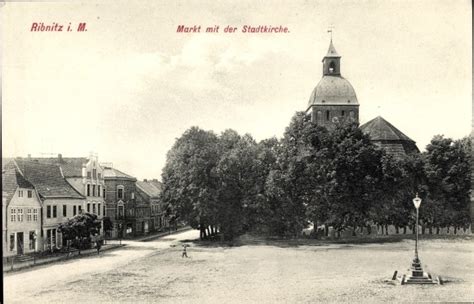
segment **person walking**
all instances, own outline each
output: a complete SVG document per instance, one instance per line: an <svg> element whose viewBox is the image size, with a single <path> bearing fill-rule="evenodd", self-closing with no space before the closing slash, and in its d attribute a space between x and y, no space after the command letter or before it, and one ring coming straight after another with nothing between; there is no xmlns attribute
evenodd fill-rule
<svg viewBox="0 0 474 304"><path fill-rule="evenodd" d="M188 258L187 253L187 249L186 251L187 245L185 244L183 245L182 258L186 257L187 258Z"/></svg>

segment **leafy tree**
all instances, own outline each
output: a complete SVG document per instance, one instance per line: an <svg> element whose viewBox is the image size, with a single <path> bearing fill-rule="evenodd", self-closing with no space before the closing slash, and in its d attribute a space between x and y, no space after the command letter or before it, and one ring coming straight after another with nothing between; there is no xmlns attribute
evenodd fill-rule
<svg viewBox="0 0 474 304"><path fill-rule="evenodd" d="M438 227L454 226L456 230L461 227L466 227L470 223L469 210L470 199L469 194L471 183L471 169L470 165L471 151L471 142L469 138L455 141L451 139L438 135L433 137L430 143L426 148L425 159L425 168L429 193L427 202L432 204L427 205L425 209L434 209L437 211L433 220Z"/></svg>
<svg viewBox="0 0 474 304"><path fill-rule="evenodd" d="M177 139L171 150L167 153L167 161L162 175L163 183L163 190L161 194L162 201L168 206L167 208L170 218L175 220L179 218L190 224L194 229L200 229L202 238L206 238L206 228L210 225L215 225L215 220L217 203L216 198L217 192L217 181L214 175L214 169L219 159L217 143L219 138L212 132L202 130L196 127L192 127L185 132L181 137Z"/></svg>
<svg viewBox="0 0 474 304"><path fill-rule="evenodd" d="M83 249L87 245L85 241L90 240L90 237L99 233L101 225L101 221L98 219L97 215L88 213L84 213L75 216L71 218L66 222L62 223L58 226L58 231L62 233L65 240L68 241L68 251L70 242L72 241L72 246L79 249Z"/></svg>
<svg viewBox="0 0 474 304"><path fill-rule="evenodd" d="M249 135L240 136L238 133L232 130L227 130L221 134L219 141L220 151L220 158L215 170L216 176L219 182L219 186L217 192L218 201L217 212L219 227L224 239L230 240L244 231L248 230L248 220L246 211L251 203L255 198L256 191L255 187L256 173L254 169L256 167L257 145L254 139Z"/></svg>

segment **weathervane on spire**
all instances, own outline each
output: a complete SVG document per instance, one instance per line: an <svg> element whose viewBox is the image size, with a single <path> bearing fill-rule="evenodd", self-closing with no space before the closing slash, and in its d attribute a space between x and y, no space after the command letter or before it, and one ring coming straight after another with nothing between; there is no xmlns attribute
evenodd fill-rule
<svg viewBox="0 0 474 304"><path fill-rule="evenodd" d="M328 27L328 28L327 32L330 33L330 36L332 42L333 31L334 27L335 26L331 25L329 26Z"/></svg>

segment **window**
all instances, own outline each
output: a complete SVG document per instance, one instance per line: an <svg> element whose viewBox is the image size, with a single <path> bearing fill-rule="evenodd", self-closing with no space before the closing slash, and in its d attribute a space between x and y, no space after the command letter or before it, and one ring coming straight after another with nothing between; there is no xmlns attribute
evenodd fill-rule
<svg viewBox="0 0 474 304"><path fill-rule="evenodd" d="M101 179L101 173L98 173L98 179Z"/></svg>
<svg viewBox="0 0 474 304"><path fill-rule="evenodd" d="M18 192L18 196L21 197L23 197L23 190L19 190Z"/></svg>
<svg viewBox="0 0 474 304"><path fill-rule="evenodd" d="M117 195L119 199L123 199L123 188L118 188L117 193Z"/></svg>
<svg viewBox="0 0 474 304"><path fill-rule="evenodd" d="M100 205L102 204L98 203L97 212L98 210L98 215L100 216L101 210L100 206L101 207Z"/></svg>
<svg viewBox="0 0 474 304"><path fill-rule="evenodd" d="M57 216L57 206L53 206L53 218L56 218Z"/></svg>
<svg viewBox="0 0 474 304"><path fill-rule="evenodd" d="M90 196L90 184L87 184L87 196Z"/></svg>
<svg viewBox="0 0 474 304"><path fill-rule="evenodd" d="M73 216L77 215L77 207L75 204L73 207Z"/></svg>
<svg viewBox="0 0 474 304"><path fill-rule="evenodd" d="M118 217L119 219L123 218L124 212L124 206L118 206Z"/></svg>
<svg viewBox="0 0 474 304"><path fill-rule="evenodd" d="M330 113L328 109L326 112L326 120L329 121L330 117Z"/></svg>
<svg viewBox="0 0 474 304"><path fill-rule="evenodd" d="M11 208L13 209L10 210L11 216L11 222L15 222L16 220L16 209Z"/></svg>
<svg viewBox="0 0 474 304"><path fill-rule="evenodd" d="M10 234L10 251L14 251L15 245L15 234Z"/></svg>
<svg viewBox="0 0 474 304"><path fill-rule="evenodd" d="M38 221L38 209L33 209L33 221Z"/></svg>
<svg viewBox="0 0 474 304"><path fill-rule="evenodd" d="M80 204L78 207L78 213L81 214L82 214L82 207Z"/></svg>
<svg viewBox="0 0 474 304"><path fill-rule="evenodd" d="M96 205L94 202L92 205L92 213L94 213L95 215L96 211Z"/></svg>
<svg viewBox="0 0 474 304"><path fill-rule="evenodd" d="M103 210L103 214L105 217L106 212L105 205L104 203Z"/></svg>
<svg viewBox="0 0 474 304"><path fill-rule="evenodd" d="M87 206L87 212L90 213L90 203L88 203Z"/></svg>
<svg viewBox="0 0 474 304"><path fill-rule="evenodd" d="M32 198L32 190L28 190L27 192L27 196L28 198Z"/></svg>
<svg viewBox="0 0 474 304"><path fill-rule="evenodd" d="M103 197L105 200L106 194L105 188L104 187L103 192Z"/></svg>
<svg viewBox="0 0 474 304"><path fill-rule="evenodd" d="M97 185L97 196L100 197L101 195L101 186L99 185Z"/></svg>
<svg viewBox="0 0 474 304"><path fill-rule="evenodd" d="M93 185L92 188L92 196L96 196L96 185Z"/></svg>
<svg viewBox="0 0 474 304"><path fill-rule="evenodd" d="M131 199L133 200L135 197L134 192L131 192Z"/></svg>
<svg viewBox="0 0 474 304"><path fill-rule="evenodd" d="M93 178L96 179L97 177L97 169L93 169Z"/></svg>
<svg viewBox="0 0 474 304"><path fill-rule="evenodd" d="M27 221L32 221L32 210L33 209L29 208L27 210Z"/></svg>
<svg viewBox="0 0 474 304"><path fill-rule="evenodd" d="M91 172L89 171L87 171L87 178L90 179L91 177Z"/></svg>
<svg viewBox="0 0 474 304"><path fill-rule="evenodd" d="M334 73L336 69L336 65L335 65L334 61L331 61L330 65L329 66L329 71L330 73Z"/></svg>
<svg viewBox="0 0 474 304"><path fill-rule="evenodd" d="M67 205L63 205L63 217L67 217Z"/></svg>
<svg viewBox="0 0 474 304"><path fill-rule="evenodd" d="M18 211L17 218L20 223L21 222L23 221L23 209L18 209L17 213Z"/></svg>
<svg viewBox="0 0 474 304"><path fill-rule="evenodd" d="M343 109L341 112L341 116L345 116L345 111Z"/></svg>

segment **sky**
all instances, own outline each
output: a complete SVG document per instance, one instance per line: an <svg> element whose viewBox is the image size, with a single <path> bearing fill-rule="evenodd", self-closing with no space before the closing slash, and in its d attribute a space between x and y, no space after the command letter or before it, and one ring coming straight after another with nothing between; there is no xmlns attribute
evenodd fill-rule
<svg viewBox="0 0 474 304"><path fill-rule="evenodd" d="M341 74L354 86L360 106L360 122L364 123L380 115L416 141L422 151L436 133L457 139L470 134L472 113L472 9L470 0L442 1L218 1L165 1L52 2L8 2L0 8L2 16L2 157L31 155L35 157L61 154L65 157L88 156L90 152L98 153L100 162L112 163L114 167L138 178L160 178L167 152L186 129L195 126L218 133L230 127L242 134L249 133L258 140L282 135L295 112L306 110L310 94L322 76L322 59L329 45L328 27L333 26L333 43L341 57ZM263 25L288 27L289 33L240 33L244 25L256 26ZM35 32L30 29L35 22L50 25L57 23L64 26L63 32ZM177 33L178 25L202 26L201 33ZM220 25L219 33L205 33L203 28ZM77 23L86 22L87 32L76 32ZM237 27L237 33L224 33L225 26ZM75 31L64 31L70 22Z"/></svg>

